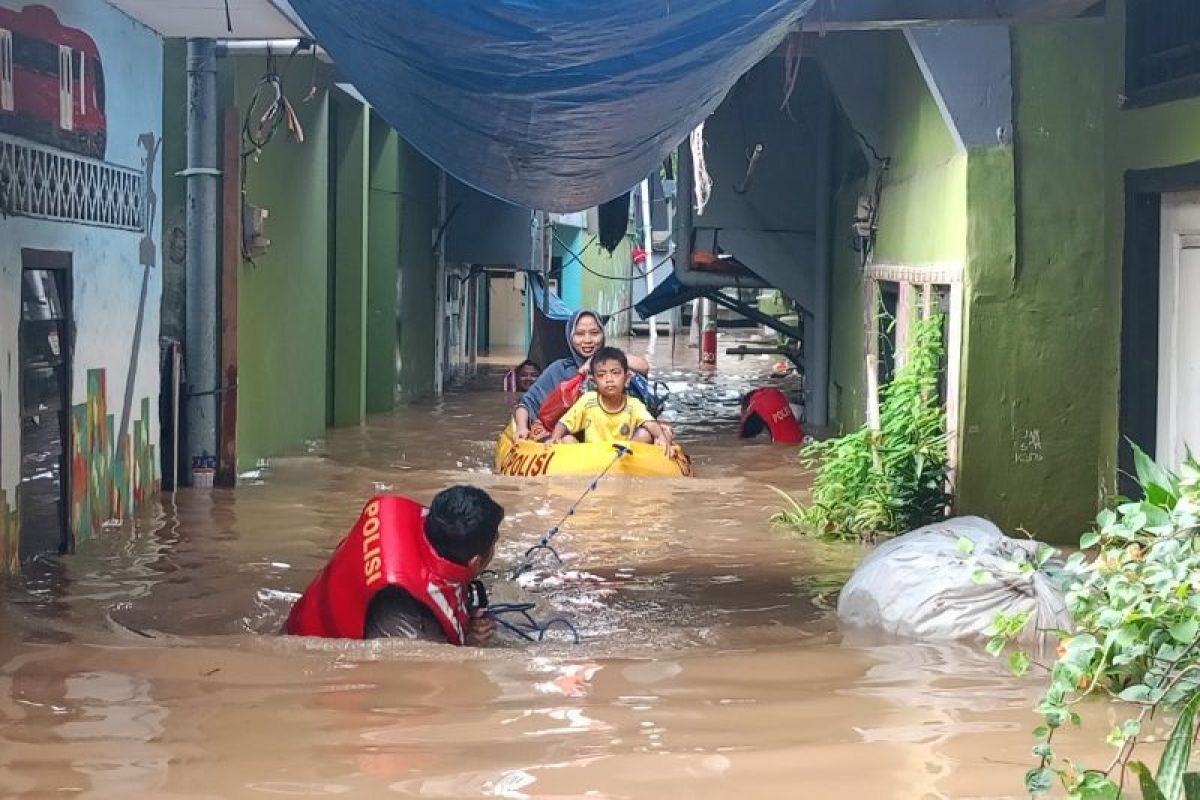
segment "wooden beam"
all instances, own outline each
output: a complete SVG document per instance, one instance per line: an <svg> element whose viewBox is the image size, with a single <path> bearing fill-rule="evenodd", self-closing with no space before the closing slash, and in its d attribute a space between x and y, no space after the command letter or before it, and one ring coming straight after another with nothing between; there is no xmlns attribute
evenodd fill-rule
<svg viewBox="0 0 1200 800"><path fill-rule="evenodd" d="M220 486L234 487L237 479L237 455L238 351L237 330L238 302L238 271L240 267L242 248L242 215L240 139L241 114L235 105L225 109L222 151L222 233L220 329L220 425L219 460L215 483Z"/></svg>

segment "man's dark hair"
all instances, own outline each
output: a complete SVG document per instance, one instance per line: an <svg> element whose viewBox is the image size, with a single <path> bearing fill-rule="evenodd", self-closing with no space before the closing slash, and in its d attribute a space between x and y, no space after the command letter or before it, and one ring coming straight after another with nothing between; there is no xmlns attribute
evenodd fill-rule
<svg viewBox="0 0 1200 800"><path fill-rule="evenodd" d="M600 362L615 361L619 363L624 371L629 372L628 361L626 355L621 349L609 346L605 346L597 350L591 357L591 371L593 376Z"/></svg>
<svg viewBox="0 0 1200 800"><path fill-rule="evenodd" d="M443 558L465 566L474 556L485 555L498 539L498 528L504 517L504 509L484 491L476 487L459 485L448 488L440 492L433 498L425 522L425 533L434 550Z"/></svg>

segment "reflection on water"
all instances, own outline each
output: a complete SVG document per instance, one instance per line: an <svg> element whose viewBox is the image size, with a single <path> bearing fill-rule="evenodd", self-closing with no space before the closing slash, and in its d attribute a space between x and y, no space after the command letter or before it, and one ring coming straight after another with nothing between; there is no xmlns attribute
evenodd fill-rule
<svg viewBox="0 0 1200 800"><path fill-rule="evenodd" d="M829 616L830 592L864 553L858 547L825 545L785 537L765 524L773 498L767 484L802 492L805 482L791 448L735 440L739 395L768 372L768 360L723 358L717 375L701 379L691 367L697 354L663 339L651 362L674 391L670 412L697 468L695 479L606 478L557 538L566 567L542 570L520 585L497 581L493 601L533 600L540 616L563 615L579 627L584 643L503 641L488 649L458 649L421 643L300 641L276 635L289 607L373 492L395 491L426 501L448 483L475 482L494 494L509 512L497 562L511 565L576 499L587 478L519 479L491 475L492 446L509 408L495 375L428 408L404 409L330 436L308 456L280 460L237 490L167 496L159 515L86 544L73 558L40 560L8 593L0 617L0 796L136 797L413 796L441 798L1018 797L1027 762L1035 682L1014 680L975 647L905 643L839 631Z"/></svg>

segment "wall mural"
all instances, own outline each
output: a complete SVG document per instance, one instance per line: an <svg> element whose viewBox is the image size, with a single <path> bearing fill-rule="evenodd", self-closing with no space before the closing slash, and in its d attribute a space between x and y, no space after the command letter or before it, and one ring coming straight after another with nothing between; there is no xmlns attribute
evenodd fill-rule
<svg viewBox="0 0 1200 800"><path fill-rule="evenodd" d="M101 160L105 157L107 138L104 71L99 51L92 37L83 31L63 25L53 10L42 5L29 5L18 12L0 7L0 114L0 130L36 142Z"/></svg>
<svg viewBox="0 0 1200 800"><path fill-rule="evenodd" d="M141 400L140 417L133 422L132 441L129 433L119 437L115 434L114 416L107 411L107 383L105 369L91 369L87 375L87 402L71 407L72 449L70 459L72 536L77 544L90 539L109 521L122 519L136 512L145 500L158 492L156 448L149 435L151 420L151 404L149 398ZM131 453L131 458L123 458L122 453Z"/></svg>
<svg viewBox="0 0 1200 800"><path fill-rule="evenodd" d="M72 0L44 0L36 5L0 0L0 212L7 214L5 236L0 237L0 362L10 364L8 374L0 374L0 396L16 399L19 374L16 317L7 310L20 307L21 247L41 248L72 253L74 348L69 446L63 471L70 479L69 535L76 544L94 537L107 524L129 518L158 494L158 348L161 271L156 269L160 244L157 202L162 113L160 92L146 90L162 83L162 43L158 35L105 4L80 4ZM0 574L17 568L21 429L19 402L0 404Z"/></svg>

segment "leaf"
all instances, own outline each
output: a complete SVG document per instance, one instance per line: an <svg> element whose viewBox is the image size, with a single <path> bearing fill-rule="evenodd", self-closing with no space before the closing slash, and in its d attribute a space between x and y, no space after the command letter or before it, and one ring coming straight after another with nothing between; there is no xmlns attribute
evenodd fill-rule
<svg viewBox="0 0 1200 800"><path fill-rule="evenodd" d="M1183 777L1189 762L1195 731L1195 720L1197 709L1200 705L1200 693L1196 693L1181 711L1167 743L1160 761L1156 779L1158 786L1166 800L1184 800L1183 787Z"/></svg>
<svg viewBox="0 0 1200 800"><path fill-rule="evenodd" d="M1131 446L1133 450L1135 471L1138 484L1144 488L1154 484L1165 489L1176 485L1177 481L1171 473L1153 460L1139 447L1131 442Z"/></svg>
<svg viewBox="0 0 1200 800"><path fill-rule="evenodd" d="M1200 800L1200 773L1194 772L1188 772L1184 774L1184 794L1185 800Z"/></svg>
<svg viewBox="0 0 1200 800"><path fill-rule="evenodd" d="M1100 533L1096 531L1089 531L1081 537L1079 545L1081 549L1089 549L1095 546L1100 541Z"/></svg>
<svg viewBox="0 0 1200 800"><path fill-rule="evenodd" d="M1053 773L1048 769L1044 767L1030 769L1025 776L1025 787L1028 792L1033 795L1045 794L1049 792L1052 786L1053 780Z"/></svg>
<svg viewBox="0 0 1200 800"><path fill-rule="evenodd" d="M970 539L966 537L959 537L956 543L956 549L962 556L968 556L972 554L975 548L974 542Z"/></svg>
<svg viewBox="0 0 1200 800"><path fill-rule="evenodd" d="M1130 702L1139 702L1146 701L1150 698L1151 691L1149 687L1143 684L1135 684L1126 688L1117 695L1119 699Z"/></svg>
<svg viewBox="0 0 1200 800"><path fill-rule="evenodd" d="M981 585L988 583L991 579L990 573L986 569L978 568L971 572L971 579L974 584Z"/></svg>
<svg viewBox="0 0 1200 800"><path fill-rule="evenodd" d="M1028 670L1030 665L1030 660L1027 654L1021 651L1016 651L1011 654L1009 660L1009 666L1011 671L1014 675L1021 676L1025 674Z"/></svg>
<svg viewBox="0 0 1200 800"><path fill-rule="evenodd" d="M1173 639L1182 644L1190 644L1196 641L1197 635L1200 631L1200 624L1196 619L1191 618L1170 626L1169 631Z"/></svg>
<svg viewBox="0 0 1200 800"><path fill-rule="evenodd" d="M1149 769L1143 762L1137 761L1133 761L1128 764L1129 770L1133 772L1139 779L1139 783L1143 796L1143 800L1167 800L1151 773Z"/></svg>
<svg viewBox="0 0 1200 800"><path fill-rule="evenodd" d="M1002 636L996 636L989 640L985 648L988 653L993 656L999 656L1006 644L1006 639Z"/></svg>

